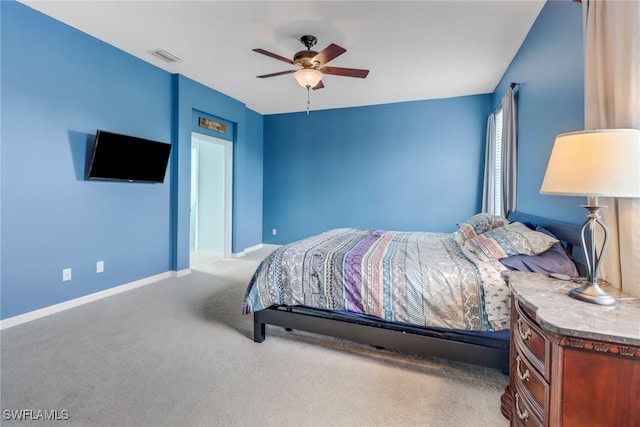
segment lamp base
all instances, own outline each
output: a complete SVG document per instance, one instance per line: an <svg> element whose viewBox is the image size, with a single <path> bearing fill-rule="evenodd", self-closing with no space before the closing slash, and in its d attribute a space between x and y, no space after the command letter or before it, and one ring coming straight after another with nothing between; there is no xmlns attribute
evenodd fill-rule
<svg viewBox="0 0 640 427"><path fill-rule="evenodd" d="M598 284L587 282L581 287L570 290L569 294L571 297L582 301L600 305L611 306L618 304L616 298L608 294L600 288Z"/></svg>

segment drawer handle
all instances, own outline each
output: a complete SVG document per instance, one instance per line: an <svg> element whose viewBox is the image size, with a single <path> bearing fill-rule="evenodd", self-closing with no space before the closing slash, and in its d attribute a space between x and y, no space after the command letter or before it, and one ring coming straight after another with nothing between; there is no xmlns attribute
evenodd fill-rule
<svg viewBox="0 0 640 427"><path fill-rule="evenodd" d="M529 414L526 408L522 411L519 404L520 400L520 396L518 392L516 392L515 395L515 405L517 414L520 420L525 421L527 421L529 417Z"/></svg>
<svg viewBox="0 0 640 427"><path fill-rule="evenodd" d="M518 331L520 336L523 341L527 341L532 335L531 329L527 329L527 330L523 332L522 325L523 321L522 318L518 318L517 323Z"/></svg>
<svg viewBox="0 0 640 427"><path fill-rule="evenodd" d="M516 358L516 368L517 374L520 380L523 381L528 381L530 377L530 372L527 368L523 374L521 371L520 366L521 362L521 358L519 354Z"/></svg>

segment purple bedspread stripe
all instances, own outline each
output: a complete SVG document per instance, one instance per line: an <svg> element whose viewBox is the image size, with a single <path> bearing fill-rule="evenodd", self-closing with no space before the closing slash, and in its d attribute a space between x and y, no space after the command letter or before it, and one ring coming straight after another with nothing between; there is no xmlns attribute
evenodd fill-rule
<svg viewBox="0 0 640 427"><path fill-rule="evenodd" d="M365 313L362 301L361 287L362 283L361 271L360 267L364 256L382 235L382 231L374 231L370 236L363 240L345 255L343 264L344 274L345 304L347 310L359 313Z"/></svg>

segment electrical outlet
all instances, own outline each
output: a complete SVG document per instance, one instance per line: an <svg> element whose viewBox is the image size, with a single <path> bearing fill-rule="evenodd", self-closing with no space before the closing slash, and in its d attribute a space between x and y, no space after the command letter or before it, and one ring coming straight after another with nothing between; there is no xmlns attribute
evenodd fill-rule
<svg viewBox="0 0 640 427"><path fill-rule="evenodd" d="M98 273L100 273L104 272L104 261L98 261L96 264L96 272Z"/></svg>
<svg viewBox="0 0 640 427"><path fill-rule="evenodd" d="M72 269L70 268L64 268L62 272L62 279L63 281L67 281L71 280L72 276Z"/></svg>
<svg viewBox="0 0 640 427"><path fill-rule="evenodd" d="M277 230L278 229L274 228L272 230L272 235L275 236L277 235Z"/></svg>

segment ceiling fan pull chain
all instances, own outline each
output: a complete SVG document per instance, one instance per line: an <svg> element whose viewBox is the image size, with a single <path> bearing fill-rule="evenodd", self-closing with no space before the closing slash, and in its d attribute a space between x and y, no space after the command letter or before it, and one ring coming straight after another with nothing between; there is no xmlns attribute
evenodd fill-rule
<svg viewBox="0 0 640 427"><path fill-rule="evenodd" d="M310 105L310 94L309 96L310 90L310 86L307 86L307 115L309 115Z"/></svg>

